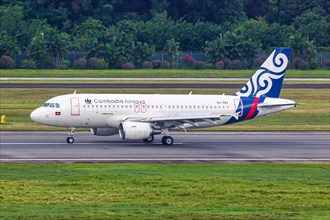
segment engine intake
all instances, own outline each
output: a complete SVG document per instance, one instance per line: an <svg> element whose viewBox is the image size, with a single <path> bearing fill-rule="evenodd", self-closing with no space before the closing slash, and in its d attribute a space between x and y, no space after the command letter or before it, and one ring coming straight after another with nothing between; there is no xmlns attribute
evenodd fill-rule
<svg viewBox="0 0 330 220"><path fill-rule="evenodd" d="M150 124L149 123L137 122L121 122L119 126L119 134L122 139L133 140L145 139L149 137L153 132L153 130Z"/></svg>

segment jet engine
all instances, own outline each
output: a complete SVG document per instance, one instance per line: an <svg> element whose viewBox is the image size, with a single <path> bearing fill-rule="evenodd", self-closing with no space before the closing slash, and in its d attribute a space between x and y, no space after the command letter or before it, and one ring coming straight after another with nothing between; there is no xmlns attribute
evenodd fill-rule
<svg viewBox="0 0 330 220"><path fill-rule="evenodd" d="M118 132L118 129L114 128L91 128L91 132L93 135L100 136L109 136L113 135L118 134L119 130Z"/></svg>
<svg viewBox="0 0 330 220"><path fill-rule="evenodd" d="M150 124L149 123L137 122L131 122L127 121L129 122L124 122L120 123L119 128L119 134L122 139L133 140L145 139L151 136L153 132L153 130Z"/></svg>

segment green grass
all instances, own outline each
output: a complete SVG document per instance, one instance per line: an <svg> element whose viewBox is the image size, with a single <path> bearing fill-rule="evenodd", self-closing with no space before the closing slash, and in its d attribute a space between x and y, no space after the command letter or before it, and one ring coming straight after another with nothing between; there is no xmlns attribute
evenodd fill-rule
<svg viewBox="0 0 330 220"><path fill-rule="evenodd" d="M328 89L283 89L281 96L284 98L290 99L302 104L295 108L290 110L269 116L260 118L253 120L230 125L210 128L207 130L242 131L259 131L286 130L295 131L299 130L306 131L330 131L330 94ZM0 125L0 130L61 130L66 129L45 126L32 122L29 116L33 109L38 107L47 100L52 97L68 93L72 93L74 89L33 89L22 89L18 88L12 89L6 89L2 88L0 91L0 115L7 115L7 124ZM150 94L155 93L162 94L166 93L175 94L188 94L192 89L121 89L120 93L145 93ZM225 89L221 91L214 89L194 89L193 94L223 94L221 93L231 94L237 90L231 89ZM118 89L79 89L77 93L118 93Z"/></svg>
<svg viewBox="0 0 330 220"><path fill-rule="evenodd" d="M250 78L256 70L201 70L179 69L157 69L149 70L145 69L131 70L72 70L74 69L66 70L28 70L20 69L6 70L0 69L0 77L61 77L65 78L76 77L83 77L106 78L108 77L113 78L135 77L144 78L149 78L147 77L155 78L159 77L178 78L232 78L230 77L239 78ZM288 70L286 74L286 78L330 78L330 70Z"/></svg>
<svg viewBox="0 0 330 220"><path fill-rule="evenodd" d="M137 80L3 80L0 84L41 84L39 83L46 84L237 84L237 89L248 81L246 80L197 80L199 81L193 80ZM329 84L330 80L311 80L303 81L295 80L285 81L284 85L285 84Z"/></svg>
<svg viewBox="0 0 330 220"><path fill-rule="evenodd" d="M330 164L267 164L263 163L243 164L90 164L42 164L0 165L0 202L1 206L0 219L287 219L329 219Z"/></svg>

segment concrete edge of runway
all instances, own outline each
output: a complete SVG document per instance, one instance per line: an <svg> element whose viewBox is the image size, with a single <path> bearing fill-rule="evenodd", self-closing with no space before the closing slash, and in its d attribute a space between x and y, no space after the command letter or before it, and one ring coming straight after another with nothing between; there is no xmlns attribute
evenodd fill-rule
<svg viewBox="0 0 330 220"><path fill-rule="evenodd" d="M161 164L201 164L210 163L214 164L229 163L330 163L330 159L323 158L321 159L302 159L304 158L296 159L280 159L276 158L272 159L224 159L214 158L216 159L208 158L196 158L190 159L184 158L170 159L164 158L154 159L156 158L148 159L133 159L108 159L104 158L100 159L93 159L84 158L80 159L0 159L0 164L84 164L119 163L138 163Z"/></svg>

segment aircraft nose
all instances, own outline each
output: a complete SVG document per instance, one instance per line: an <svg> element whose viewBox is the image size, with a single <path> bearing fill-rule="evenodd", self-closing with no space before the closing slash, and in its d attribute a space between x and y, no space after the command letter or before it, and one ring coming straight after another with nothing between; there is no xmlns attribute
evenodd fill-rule
<svg viewBox="0 0 330 220"><path fill-rule="evenodd" d="M39 122L40 120L40 113L39 109L40 108L36 109L35 110L31 112L30 117L34 122Z"/></svg>

